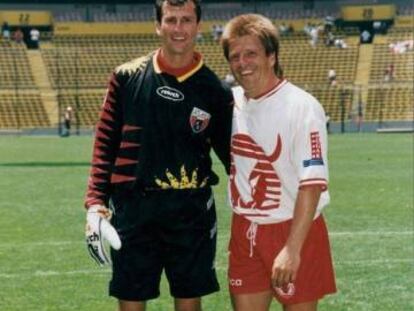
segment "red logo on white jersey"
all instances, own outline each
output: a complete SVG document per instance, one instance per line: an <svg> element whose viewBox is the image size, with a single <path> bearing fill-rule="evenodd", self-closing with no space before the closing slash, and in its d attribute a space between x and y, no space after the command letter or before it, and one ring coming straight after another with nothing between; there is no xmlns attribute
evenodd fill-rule
<svg viewBox="0 0 414 311"><path fill-rule="evenodd" d="M273 167L272 163L276 161L280 156L282 145L280 135L278 135L276 145L274 150L271 155L266 155L263 149L249 136L245 134L236 134L232 137L231 154L230 183L231 199L233 206L244 208L269 209L279 208L280 202L280 180ZM243 157L257 161L249 176L249 182L251 191L249 195L251 200L245 202L242 198L236 184L235 179L237 173L234 161L234 155Z"/></svg>

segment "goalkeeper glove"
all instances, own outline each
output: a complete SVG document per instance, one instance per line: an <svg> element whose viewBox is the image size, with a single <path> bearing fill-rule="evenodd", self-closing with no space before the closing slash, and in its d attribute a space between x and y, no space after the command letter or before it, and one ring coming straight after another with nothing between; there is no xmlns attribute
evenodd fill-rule
<svg viewBox="0 0 414 311"><path fill-rule="evenodd" d="M111 211L102 205L93 205L89 207L87 214L86 229L85 233L86 237L87 248L91 257L100 265L111 264L111 261L105 248L104 241L108 241L111 247L118 251L121 247L121 242L118 234L113 226L108 221L112 215Z"/></svg>

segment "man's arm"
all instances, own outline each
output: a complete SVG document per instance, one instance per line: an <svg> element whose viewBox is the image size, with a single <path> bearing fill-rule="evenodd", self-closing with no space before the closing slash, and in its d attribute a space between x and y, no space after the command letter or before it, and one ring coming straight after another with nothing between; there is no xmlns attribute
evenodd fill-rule
<svg viewBox="0 0 414 311"><path fill-rule="evenodd" d="M88 251L91 257L100 265L108 264L111 262L104 245L103 241L107 240L114 249L118 250L121 246L121 241L116 231L109 222L111 216L111 212L107 207L110 191L112 171L118 150L121 138L122 120L122 112L119 100L119 84L114 73L110 79L107 91L100 114L100 118L96 127L95 140L93 148L93 154L85 201L85 207L87 208L85 237Z"/></svg>
<svg viewBox="0 0 414 311"><path fill-rule="evenodd" d="M322 190L320 186L314 185L300 188L298 194L295 206L293 218L288 238L285 245L281 251L276 257L273 264L272 273L272 284L276 287L282 287L295 280L301 259L301 251L304 241L305 241L312 223Z"/></svg>
<svg viewBox="0 0 414 311"><path fill-rule="evenodd" d="M87 208L92 205L101 205L106 206L110 189L111 174L121 138L122 122L122 108L119 102L120 86L114 73L110 79L107 91L101 111L99 120L96 127L95 140L93 148L93 154L85 201L85 207Z"/></svg>
<svg viewBox="0 0 414 311"><path fill-rule="evenodd" d="M285 245L275 259L273 264L272 273L272 284L277 287L282 287L295 280L297 275L301 260L301 251L304 243L309 234L309 230L312 225L322 192L327 190L328 184L327 139L325 113L319 103L313 97L307 97L304 104L298 110L292 122L295 126L294 130L295 136L293 144L294 148L291 155L297 169L299 181L299 187L295 202L292 221L290 231Z"/></svg>

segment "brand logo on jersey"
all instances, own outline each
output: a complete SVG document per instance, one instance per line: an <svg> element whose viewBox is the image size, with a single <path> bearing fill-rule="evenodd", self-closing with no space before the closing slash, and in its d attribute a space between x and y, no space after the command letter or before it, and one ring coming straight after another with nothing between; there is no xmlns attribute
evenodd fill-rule
<svg viewBox="0 0 414 311"><path fill-rule="evenodd" d="M168 100L175 101L182 101L184 100L184 96L183 93L178 90L167 86L162 86L164 87L158 87L156 91L158 95Z"/></svg>
<svg viewBox="0 0 414 311"><path fill-rule="evenodd" d="M306 167L320 165L324 165L321 148L320 140L319 136L319 132L312 132L310 133L311 151L311 159L303 161L303 166Z"/></svg>
<svg viewBox="0 0 414 311"><path fill-rule="evenodd" d="M242 286L242 279L229 279L229 282L230 286L237 287L238 287Z"/></svg>
<svg viewBox="0 0 414 311"><path fill-rule="evenodd" d="M194 107L191 113L190 118L190 124L193 132L195 133L199 133L203 131L208 126L211 116L210 114L196 107Z"/></svg>

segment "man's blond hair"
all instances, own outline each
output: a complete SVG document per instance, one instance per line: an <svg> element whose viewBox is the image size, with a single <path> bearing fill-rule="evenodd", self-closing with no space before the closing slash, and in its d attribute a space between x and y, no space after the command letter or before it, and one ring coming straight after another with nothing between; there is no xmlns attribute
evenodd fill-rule
<svg viewBox="0 0 414 311"><path fill-rule="evenodd" d="M228 22L225 27L221 39L221 43L225 57L229 61L229 47L231 40L248 35L256 36L260 41L265 50L267 56L268 56L274 53L276 61L275 60L274 71L277 77L282 78L283 72L278 60L279 52L279 42L277 29L275 27L269 19L259 14L244 14L235 17Z"/></svg>

